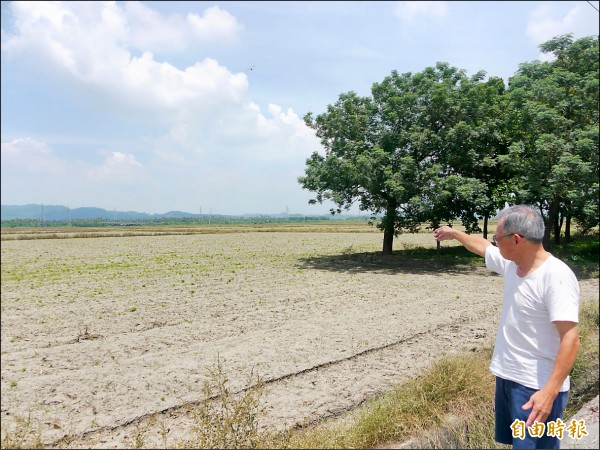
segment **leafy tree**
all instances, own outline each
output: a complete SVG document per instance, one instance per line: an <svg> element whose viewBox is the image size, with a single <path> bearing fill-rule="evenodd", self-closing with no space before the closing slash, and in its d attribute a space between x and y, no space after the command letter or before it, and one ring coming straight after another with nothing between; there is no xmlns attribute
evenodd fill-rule
<svg viewBox="0 0 600 450"><path fill-rule="evenodd" d="M383 215L378 227L384 231L383 254L392 254L393 238L403 231L416 231L423 221L433 225L459 218L468 224L476 223L474 216L475 206L485 202L486 184L480 180L464 175L465 171L453 170L447 156L458 151L455 127L470 121L465 115L464 98L466 92L482 78L481 73L469 80L463 71L442 62L417 74L393 72L381 82L373 84L371 97L359 97L353 92L341 94L334 105L329 105L326 112L314 118L310 112L305 117L305 123L315 130L325 151L325 156L315 151L308 160L304 175L297 180L305 188L316 193L316 198L311 203L332 200L338 206L331 213L349 209L357 200L361 210Z"/></svg>
<svg viewBox="0 0 600 450"><path fill-rule="evenodd" d="M484 190L473 198L474 204L465 205L459 216L468 231L483 231L484 238L487 238L489 218L502 208L509 198L512 184L510 170L500 164L500 158L507 154L509 142L505 117L506 106L504 81L500 78L492 77L483 82L485 72L479 72L472 77L465 89L462 101L463 105L463 120L456 125L449 135L453 141L452 151L445 155L449 173L461 174L463 181L477 180ZM479 218L483 218L483 230L478 229Z"/></svg>
<svg viewBox="0 0 600 450"><path fill-rule="evenodd" d="M429 205L426 215L433 229L443 222L451 223L455 218L459 218L468 232L480 231L479 218L484 218L483 234L487 237L489 218L506 203L510 190L510 176L501 168L499 157L507 153L508 142L504 128L504 96L505 86L502 79L493 77L484 82L485 72L481 71L461 83L460 93L457 99L460 111L457 116L460 120L451 127L445 138L445 145L437 160L437 172L429 178L432 180L431 192L425 191L424 196Z"/></svg>
<svg viewBox="0 0 600 450"><path fill-rule="evenodd" d="M549 62L537 61L521 64L515 76L509 80L508 96L510 104L510 116L508 121L513 141L508 154L502 161L514 170L516 202L534 204L539 207L546 220L546 244L553 235L555 243L560 243L562 224L566 221L565 237L570 238L571 219L575 219L583 229L598 225L598 180L599 174L598 151L598 94L599 90L598 69L598 36L591 36L574 41L571 34L556 37L540 46L542 52L555 54L556 60Z"/></svg>

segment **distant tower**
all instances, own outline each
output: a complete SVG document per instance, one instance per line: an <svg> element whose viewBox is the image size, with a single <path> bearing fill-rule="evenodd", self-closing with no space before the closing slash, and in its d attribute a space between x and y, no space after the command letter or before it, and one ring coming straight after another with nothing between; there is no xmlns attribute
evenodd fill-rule
<svg viewBox="0 0 600 450"><path fill-rule="evenodd" d="M286 205L285 213L287 217L289 214L289 208L287 204Z"/></svg>

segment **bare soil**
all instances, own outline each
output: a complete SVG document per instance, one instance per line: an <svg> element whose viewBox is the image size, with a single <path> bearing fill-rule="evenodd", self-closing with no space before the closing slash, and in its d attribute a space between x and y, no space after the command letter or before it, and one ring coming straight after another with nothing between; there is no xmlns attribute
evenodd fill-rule
<svg viewBox="0 0 600 450"><path fill-rule="evenodd" d="M145 429L144 445L162 447L188 437L192 423L188 408L203 401L202 385L219 357L234 391L244 392L252 369L266 380L264 427L280 428L315 422L339 414L414 376L446 354L478 349L493 342L501 305L502 279L480 267L465 267L442 261L420 261L399 255L380 257L381 233L255 232L201 235L110 237L2 241L1 346L1 413L3 434L18 416L39 423L45 445L118 449L131 446L136 434ZM435 245L430 234L403 235L395 240L395 250ZM598 300L598 280L581 280L582 300ZM155 419L169 432L161 435Z"/></svg>

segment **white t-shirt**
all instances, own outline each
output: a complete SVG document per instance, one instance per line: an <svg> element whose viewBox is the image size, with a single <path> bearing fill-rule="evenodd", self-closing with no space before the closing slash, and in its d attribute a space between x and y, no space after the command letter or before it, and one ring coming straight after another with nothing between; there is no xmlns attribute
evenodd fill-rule
<svg viewBox="0 0 600 450"><path fill-rule="evenodd" d="M551 375L560 344L560 336L553 321L563 321L578 322L579 298L579 286L575 275L567 265L552 255L539 267L525 277L517 276L517 264L502 257L498 248L493 246L487 246L485 258L487 268L504 277L504 302L493 355L489 370L496 376L519 383L530 388L539 389L545 385ZM568 375L561 387L560 392L569 390L570 383Z"/></svg>

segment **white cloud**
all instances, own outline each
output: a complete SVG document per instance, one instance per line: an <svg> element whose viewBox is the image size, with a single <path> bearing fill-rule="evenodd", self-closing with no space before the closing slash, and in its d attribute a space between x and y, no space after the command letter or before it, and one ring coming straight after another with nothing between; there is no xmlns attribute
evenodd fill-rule
<svg viewBox="0 0 600 450"><path fill-rule="evenodd" d="M140 3L125 3L123 7L113 2L17 2L12 5L15 18L15 34L4 37L2 49L8 54L27 55L39 65L49 64L78 81L98 88L113 101L142 109L183 108L193 105L204 105L206 111L219 102L239 102L247 90L248 82L245 73L234 74L209 57L182 70L166 62L156 61L151 50L217 40L229 41L235 38L240 27L232 16L217 7L208 8L202 16L190 14L185 18L178 16L163 17ZM132 45L144 51L140 56L133 55L129 49Z"/></svg>
<svg viewBox="0 0 600 450"><path fill-rule="evenodd" d="M180 51L198 44L218 42L225 43L233 43L237 41L240 33L243 28L232 15L216 6L209 7L202 15L190 13L185 16L179 15L163 16L153 10L138 2L125 2L123 10L123 14L127 20L129 32L129 44L140 50L167 51Z"/></svg>
<svg viewBox="0 0 600 450"><path fill-rule="evenodd" d="M89 180L95 182L102 182L106 181L124 183L131 183L139 181L142 177L142 166L135 158L132 154L128 154L121 152L110 152L100 167L89 167L85 172Z"/></svg>
<svg viewBox="0 0 600 450"><path fill-rule="evenodd" d="M598 13L592 9L590 5L585 2L574 2L573 7L564 14L562 14L557 10L556 6L549 2L534 9L530 14L526 32L532 43L538 46L558 35L568 34L575 30L579 31L573 35L577 39L585 36L598 34ZM553 58L551 56L540 54L540 59L547 60Z"/></svg>
<svg viewBox="0 0 600 450"><path fill-rule="evenodd" d="M31 69L46 72L53 69L83 88L78 91L102 121L102 114L125 119L123 123L144 124L143 134L129 137L131 145L112 142L105 146L100 161L88 152L78 154L75 161L60 157L45 143L32 140L26 144L15 141L2 145L2 186L10 186L11 197L3 191L9 203L33 202L83 204L92 196L107 203L95 205L112 208L112 202L134 204L149 192L161 201L154 206L159 209L184 208L191 198L198 198L206 207L231 202L230 213L245 207L256 197L262 197L266 203L272 194L283 190L300 192L295 173L312 151L320 147L314 134L293 110L270 103L265 112L248 97L249 82L245 73L234 73L214 59L206 57L184 68L179 68L167 61L157 61L153 52L169 46L173 47L218 39L223 43L235 40L241 27L234 18L217 7L208 8L202 15L164 16L139 3L89 2L28 2L12 5L16 30L3 38L2 52L31 61ZM35 167L61 171L62 177L32 176ZM226 189L233 189L241 201L221 198ZM266 168L276 171L277 177L264 176Z"/></svg>
<svg viewBox="0 0 600 450"><path fill-rule="evenodd" d="M261 139L276 132L281 137L291 130L293 135L303 132L306 127L297 116L289 111L285 114L275 113L272 118L263 117L257 108L247 107L248 78L245 73L233 73L213 59L206 58L182 70L167 62L158 62L150 51L145 51L139 56L132 55L124 45L139 30L146 30L142 33L167 43L170 35L175 40L182 33L194 33L204 39L231 39L237 23L233 17L216 7L208 8L202 16L191 14L186 15L187 31L181 16L165 18L139 3L126 3L123 8L113 3L89 2L48 3L44 2L28 2L14 5L17 32L8 38L5 50L9 52L25 52L35 56L43 54L55 65L81 83L94 86L100 94L99 101L107 103L120 114L141 117L154 116L172 129L179 127L180 131L194 123L204 123L203 131L226 134L236 130L245 139ZM169 149L194 146L190 142L183 144L180 136ZM156 151L166 157L164 141ZM182 161L187 159L171 155L170 159ZM253 130L251 124L254 120L258 123ZM189 135L188 141L199 137ZM135 45L143 45L138 38Z"/></svg>
<svg viewBox="0 0 600 450"><path fill-rule="evenodd" d="M243 28L234 16L216 6L209 7L202 15L190 13L185 16L176 14L165 16L136 1L119 3L112 1L82 2L46 2L11 2L12 11L15 16L16 36L11 37L10 47L26 46L31 43L31 39L50 35L59 41L66 40L89 42L91 38L98 47L110 43L145 51L179 51L206 43L236 43ZM104 40L94 40L101 36Z"/></svg>
<svg viewBox="0 0 600 450"><path fill-rule="evenodd" d="M404 21L410 22L419 16L425 16L444 17L448 11L447 5L445 1L401 1L397 3L395 10L395 15L402 19Z"/></svg>
<svg viewBox="0 0 600 450"><path fill-rule="evenodd" d="M94 99L108 110L128 119L143 122L149 117L171 130L179 130L176 135L162 136L162 140L173 141L173 149L189 147L210 139L205 135L199 135L199 130L214 137L239 133L239 138L250 143L275 135L280 139L309 133L306 126L292 110L284 114L273 105L268 106L271 117L262 116L259 108L248 99L248 79L245 73L233 73L214 59L207 57L182 70L167 62L158 62L151 51L144 51L138 57L129 52L127 45L140 29L145 31L144 35L153 35L157 41L166 42L171 38L178 40L181 33L198 35L197 39L230 39L235 36L239 27L234 17L216 7L208 8L202 16L195 14L165 17L139 3L126 3L122 6L113 2L26 2L13 5L16 21L16 32L7 38L3 50L9 53L18 52L22 55L29 55L32 60L41 55L73 79L93 88ZM188 131L183 142L181 130L199 129L194 133ZM141 38L135 38L136 45L142 45ZM152 46L153 42L148 42L144 45ZM159 147L166 148L164 141Z"/></svg>
<svg viewBox="0 0 600 450"><path fill-rule="evenodd" d="M143 173L142 166L133 155L121 152L101 152L106 154L103 162L96 166L86 162L69 160L58 156L48 144L31 138L23 138L1 144L2 176L13 177L18 175L26 177L43 177L47 176L60 177L68 174L70 178L80 178L79 182L83 183L103 181L107 180L127 183L141 179ZM52 178L66 183L67 179Z"/></svg>
<svg viewBox="0 0 600 450"><path fill-rule="evenodd" d="M149 141L148 145L158 164L164 166L165 164L174 167L174 170L181 166L188 165L201 159L205 156L205 152L200 144L196 133L193 128L187 123L181 122L172 126L166 134L155 138Z"/></svg>
<svg viewBox="0 0 600 450"><path fill-rule="evenodd" d="M22 138L1 144L1 158L3 175L11 176L18 173L39 174L61 174L67 172L67 166L66 162L56 157L51 149L46 143L30 138Z"/></svg>
<svg viewBox="0 0 600 450"><path fill-rule="evenodd" d="M145 52L140 58L133 58L122 65L114 65L112 74L94 81L102 85L122 100L127 100L130 107L148 112L149 107L159 115L167 116L173 119L188 114L218 116L219 109L228 104L239 104L246 94L248 86L246 75L242 73L233 74L214 59L208 58L185 69L181 70L166 62L158 63L150 52Z"/></svg>
<svg viewBox="0 0 600 450"><path fill-rule="evenodd" d="M242 28L234 17L225 11L221 10L218 6L214 6L207 9L204 15L200 16L196 14L188 14L186 18L191 28L192 34L198 37L204 41L233 41L237 40L238 35Z"/></svg>
<svg viewBox="0 0 600 450"><path fill-rule="evenodd" d="M150 186L154 187L146 169L132 154L116 151L104 151L99 155L104 157L101 162L95 164L78 159L70 159L60 156L49 144L30 138L1 143L1 192L3 204L24 204L31 203L62 204L74 206L96 206L114 209L115 204L125 204L136 205L141 194Z"/></svg>

